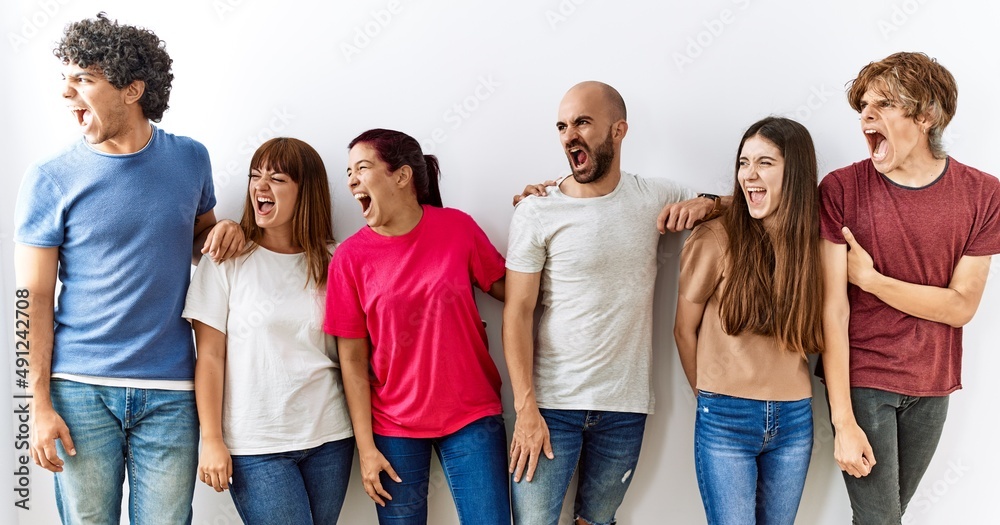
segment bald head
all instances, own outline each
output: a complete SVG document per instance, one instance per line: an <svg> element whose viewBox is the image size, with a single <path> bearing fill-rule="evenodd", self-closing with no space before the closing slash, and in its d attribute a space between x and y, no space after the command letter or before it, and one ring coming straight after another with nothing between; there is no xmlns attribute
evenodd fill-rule
<svg viewBox="0 0 1000 525"><path fill-rule="evenodd" d="M596 81L586 81L573 86L566 94L564 99L571 96L588 95L598 95L608 111L608 115L612 121L627 120L627 114L625 102L619 92L611 86L602 82Z"/></svg>

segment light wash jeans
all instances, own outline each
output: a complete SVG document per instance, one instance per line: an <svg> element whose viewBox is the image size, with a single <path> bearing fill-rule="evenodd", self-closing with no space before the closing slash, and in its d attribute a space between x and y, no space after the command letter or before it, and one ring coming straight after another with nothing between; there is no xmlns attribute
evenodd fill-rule
<svg viewBox="0 0 1000 525"><path fill-rule="evenodd" d="M695 430L695 459L698 481L709 525L793 525L803 490L813 445L813 424L811 398L794 401L759 401L699 391Z"/></svg>
<svg viewBox="0 0 1000 525"><path fill-rule="evenodd" d="M522 477L516 484L510 476L515 525L557 525L564 498L574 472L579 468L579 479L574 508L575 516L595 525L614 524L616 513L634 476L645 426L646 414L602 411L539 409L549 429L554 458L550 460L542 455L531 482Z"/></svg>
<svg viewBox="0 0 1000 525"><path fill-rule="evenodd" d="M118 524L120 520L123 486L127 472L129 484L128 514L131 523L139 525L162 524L166 525L191 524L192 502L197 467L199 430L194 392L99 386L53 378L50 387L53 407L67 424L76 449L76 456L68 456L61 443L57 444L58 453L65 462L63 471L54 475L58 510L63 524Z"/></svg>

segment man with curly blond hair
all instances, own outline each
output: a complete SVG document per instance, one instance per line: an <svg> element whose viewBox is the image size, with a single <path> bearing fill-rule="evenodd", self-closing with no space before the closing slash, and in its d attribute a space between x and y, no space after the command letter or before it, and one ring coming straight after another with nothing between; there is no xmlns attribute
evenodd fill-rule
<svg viewBox="0 0 1000 525"><path fill-rule="evenodd" d="M171 60L159 38L149 30L117 23L103 15L70 24L54 52L64 65L63 98L84 139L29 169L22 183L15 212L15 271L19 298L28 301L31 330L20 344L29 349L31 386L34 397L31 453L36 464L55 473L56 502L63 523L119 523L123 486L127 471L130 497L128 512L132 523L190 523L198 441L198 425L193 388L194 356L190 327L181 317L192 261L205 252L222 259L244 245L237 224L227 220L215 228L213 181L207 149L190 138L172 135L155 126L167 108L172 79ZM55 308L56 277L63 285Z"/></svg>

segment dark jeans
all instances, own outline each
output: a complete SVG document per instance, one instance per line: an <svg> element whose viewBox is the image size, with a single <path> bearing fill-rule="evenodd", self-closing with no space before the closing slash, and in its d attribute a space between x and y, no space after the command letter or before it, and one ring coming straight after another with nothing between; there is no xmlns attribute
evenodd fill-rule
<svg viewBox="0 0 1000 525"><path fill-rule="evenodd" d="M497 414L476 420L450 435L432 439L408 438L374 435L375 445L393 467L403 482L398 484L382 471L380 478L382 485L393 498L386 501L386 507L375 505L380 524L404 525L427 525L427 500L429 491L444 484L430 477L431 452L436 451L455 504L460 523L464 525L510 525L510 504L507 477L506 432L502 416Z"/></svg>
<svg viewBox="0 0 1000 525"><path fill-rule="evenodd" d="M851 396L853 409L857 422L866 434L874 453L876 464L868 476L857 478L844 473L845 480L853 511L853 523L857 525L898 525L932 458L940 439L948 408L949 396L933 397L914 397L868 388L851 388Z"/></svg>
<svg viewBox="0 0 1000 525"><path fill-rule="evenodd" d="M245 524L281 523L285 525L333 524L337 522L349 483L355 447L355 438L350 437L303 450L255 455L233 455L233 480L230 492L238 512Z"/></svg>

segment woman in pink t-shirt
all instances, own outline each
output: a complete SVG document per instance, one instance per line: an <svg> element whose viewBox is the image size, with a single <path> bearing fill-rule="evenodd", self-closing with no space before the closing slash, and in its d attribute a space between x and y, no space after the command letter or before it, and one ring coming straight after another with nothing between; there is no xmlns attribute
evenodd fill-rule
<svg viewBox="0 0 1000 525"><path fill-rule="evenodd" d="M502 301L504 294L505 261L471 217L461 211L442 207L438 183L439 172L436 157L423 154L416 139L397 131L374 129L361 134L349 144L348 185L368 224L338 246L330 265L324 330L337 337L346 394L357 441L364 489L376 504L380 523L426 523L430 453L438 453L462 523L510 524L506 458L506 436L499 393L500 377L488 349L484 326L475 303L474 285Z"/></svg>

